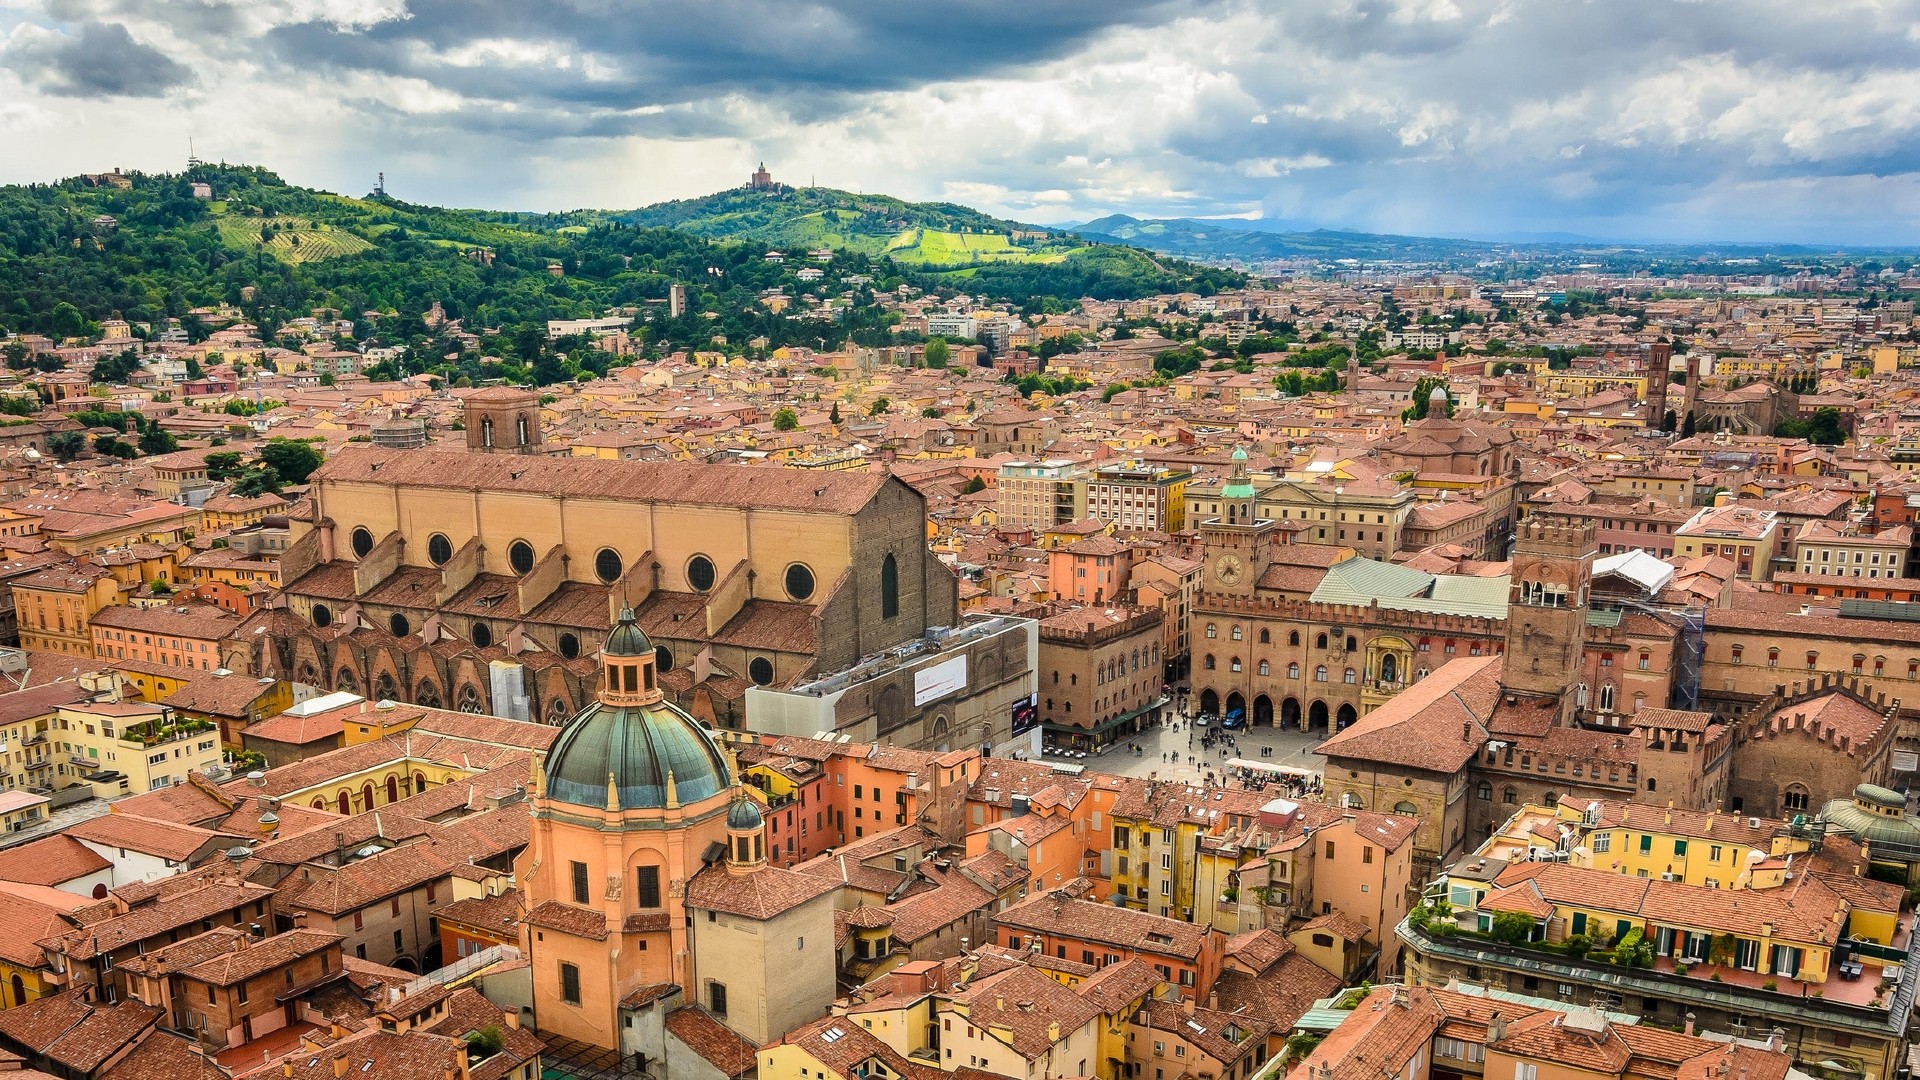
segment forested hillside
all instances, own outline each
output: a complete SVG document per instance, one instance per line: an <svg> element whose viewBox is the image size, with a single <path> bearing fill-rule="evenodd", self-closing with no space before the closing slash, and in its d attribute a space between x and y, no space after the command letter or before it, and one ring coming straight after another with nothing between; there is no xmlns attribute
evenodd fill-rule
<svg viewBox="0 0 1920 1080"><path fill-rule="evenodd" d="M0 187L0 328L65 337L111 315L151 324L212 303L235 304L265 330L324 306L355 316L368 311L412 321L436 303L473 327L499 327L598 314L610 307L661 299L676 280L691 286L695 309L721 312L722 330L783 340L816 340L823 327L796 327L777 315L748 313L761 289L792 285L791 270L764 261L767 240L744 228L735 239L699 235L689 220L669 229L635 223L673 220L674 214L532 214L443 209L378 198L354 199L292 186L261 168L203 164L178 175L130 174L126 189L74 177L54 184ZM1236 275L1159 260L1135 249L1083 248L1005 259L974 258L947 237L914 248L945 247L947 259L929 259L868 242L857 232L790 237L792 246L834 248L833 277L867 276L861 291L907 283L982 292L1033 308L1067 305L1081 296L1134 296L1183 287L1210 292L1240 280ZM965 228L999 222L958 206L934 224ZM825 336L856 335L863 322L856 306L846 325ZM212 198L194 198L195 183L210 186Z"/></svg>

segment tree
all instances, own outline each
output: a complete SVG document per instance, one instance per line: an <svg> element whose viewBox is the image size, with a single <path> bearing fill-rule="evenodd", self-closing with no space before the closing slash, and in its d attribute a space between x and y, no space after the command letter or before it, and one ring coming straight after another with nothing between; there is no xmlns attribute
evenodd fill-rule
<svg viewBox="0 0 1920 1080"><path fill-rule="evenodd" d="M937 336L928 340L924 349L924 356L925 366L932 369L943 369L947 367L950 359L950 350L948 342L942 337Z"/></svg>
<svg viewBox="0 0 1920 1080"><path fill-rule="evenodd" d="M172 435L155 425L151 425L139 436L138 447L141 454L149 456L171 453L178 449L178 442Z"/></svg>
<svg viewBox="0 0 1920 1080"><path fill-rule="evenodd" d="M1403 422L1417 421L1427 418L1431 409L1432 397L1436 390L1444 392L1448 384L1444 378L1437 376L1420 377L1413 390L1410 406L1401 414ZM1445 417L1452 417L1454 410L1454 403L1450 396L1442 398L1445 403Z"/></svg>
<svg viewBox="0 0 1920 1080"><path fill-rule="evenodd" d="M987 485L983 477L976 473L961 489L961 494L973 494L985 490Z"/></svg>
<svg viewBox="0 0 1920 1080"><path fill-rule="evenodd" d="M87 440L85 433L78 431L60 431L49 435L47 439L48 450L61 462L71 462L86 450Z"/></svg>
<svg viewBox="0 0 1920 1080"><path fill-rule="evenodd" d="M1205 352L1196 346L1191 345L1180 348L1165 350L1155 356L1153 363L1156 373L1170 379L1197 371L1205 358Z"/></svg>
<svg viewBox="0 0 1920 1080"><path fill-rule="evenodd" d="M134 373L144 369L136 350L129 348L116 355L102 358L95 363L90 376L91 383L123 384L129 381Z"/></svg>
<svg viewBox="0 0 1920 1080"><path fill-rule="evenodd" d="M496 1025L489 1025L469 1033L466 1038L469 1050L475 1060L483 1060L501 1052L504 1047L504 1039L502 1029Z"/></svg>
<svg viewBox="0 0 1920 1080"><path fill-rule="evenodd" d="M937 419L943 416L942 411L936 406L926 406L921 410L920 417L928 419Z"/></svg>
<svg viewBox="0 0 1920 1080"><path fill-rule="evenodd" d="M890 400L885 397L880 397L874 401L868 411L868 415L875 416L882 414L888 411L890 407Z"/></svg>
<svg viewBox="0 0 1920 1080"><path fill-rule="evenodd" d="M1697 434L1697 427L1695 415L1690 409L1683 421L1680 434L1684 437L1691 437Z"/></svg>
<svg viewBox="0 0 1920 1080"><path fill-rule="evenodd" d="M221 451L207 454L204 459L209 479L216 481L228 480L240 474L244 467L242 455L238 452L230 451Z"/></svg>
<svg viewBox="0 0 1920 1080"><path fill-rule="evenodd" d="M1494 939L1510 944L1523 944L1530 940L1536 928L1536 924L1533 916L1518 911L1496 912L1492 921L1491 932Z"/></svg>
<svg viewBox="0 0 1920 1080"><path fill-rule="evenodd" d="M1103 403L1110 403L1115 396L1130 389L1127 383L1120 382L1112 382L1103 390L1102 399Z"/></svg>
<svg viewBox="0 0 1920 1080"><path fill-rule="evenodd" d="M1846 442L1846 437L1838 410L1831 407L1822 407L1815 412L1809 423L1808 440L1817 445L1840 445Z"/></svg>
<svg viewBox="0 0 1920 1080"><path fill-rule="evenodd" d="M4 356L6 366L11 370L25 370L31 367L30 354L28 349L22 342L14 341L5 346L4 350L0 350L0 356Z"/></svg>
<svg viewBox="0 0 1920 1080"><path fill-rule="evenodd" d="M237 497L250 498L265 494L277 494L281 488L281 479L271 466L260 464L250 468L238 477L231 492Z"/></svg>
<svg viewBox="0 0 1920 1080"><path fill-rule="evenodd" d="M96 452L107 455L126 459L130 459L138 456L139 452L134 446L123 441L119 437L109 434L96 435L93 441L93 446Z"/></svg>
<svg viewBox="0 0 1920 1080"><path fill-rule="evenodd" d="M832 405L829 416L830 423L836 427L841 424L842 420L839 403L836 400Z"/></svg>
<svg viewBox="0 0 1920 1080"><path fill-rule="evenodd" d="M306 483L311 474L322 464L322 457L309 443L284 438L272 438L261 450L259 455L261 463L270 468L282 482L298 485Z"/></svg>
<svg viewBox="0 0 1920 1080"><path fill-rule="evenodd" d="M91 326L77 307L70 302L61 301L54 304L50 313L51 325L51 335L57 339L86 336L90 332Z"/></svg>
<svg viewBox="0 0 1920 1080"><path fill-rule="evenodd" d="M796 430L799 426L799 421L797 415L791 407L782 407L773 415L773 425L776 431L785 432Z"/></svg>

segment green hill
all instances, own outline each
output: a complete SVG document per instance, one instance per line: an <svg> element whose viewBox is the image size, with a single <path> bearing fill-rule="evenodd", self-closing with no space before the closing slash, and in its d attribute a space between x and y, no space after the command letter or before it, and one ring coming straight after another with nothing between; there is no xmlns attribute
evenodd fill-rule
<svg viewBox="0 0 1920 1080"><path fill-rule="evenodd" d="M423 337L420 316L436 304L472 329L524 327L631 306L648 318L675 281L691 287L695 310L720 314L718 324L695 318L651 327L656 339L683 345L717 336L822 345L821 327L767 312L758 302L763 291L857 293L859 301L829 334L875 344L888 340L886 313L871 301L873 293L909 283L926 288L953 287L1035 308L1069 305L1080 297L1131 297L1176 290L1215 291L1245 280L1236 274L1194 266L1129 247L1098 245L947 204L918 204L841 192L729 193L625 213L590 211L544 214L439 208L382 197L353 198L291 185L267 169L201 164L181 174L127 174L124 186L78 177L49 184L0 186L0 329L75 337L109 316L155 325L199 307L229 303L266 330L324 307L362 318L357 337L407 341ZM825 247L837 253L818 284L801 276L815 260L767 261L769 245L796 252ZM196 184L211 188L211 198L195 198Z"/></svg>
<svg viewBox="0 0 1920 1080"><path fill-rule="evenodd" d="M708 237L745 240L783 250L828 249L890 259L919 281L1028 300L1037 296L1117 298L1187 290L1210 292L1239 283L1239 276L1153 255L1134 247L1110 242L1094 242L1054 230L999 218L951 203L914 203L887 196L852 193L834 188L779 188L771 192L739 188L695 199L670 201L613 216L637 225L673 228Z"/></svg>

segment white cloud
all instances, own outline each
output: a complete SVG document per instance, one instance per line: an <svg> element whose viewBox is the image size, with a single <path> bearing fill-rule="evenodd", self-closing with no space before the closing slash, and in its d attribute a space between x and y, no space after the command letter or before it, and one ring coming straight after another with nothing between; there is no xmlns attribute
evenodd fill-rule
<svg viewBox="0 0 1920 1080"><path fill-rule="evenodd" d="M34 180L106 166L173 168L191 135L203 154L269 165L295 180L359 192L382 166L416 199L519 208L630 205L733 185L761 157L783 176L915 198L945 198L1045 221L1125 212L1216 217L1256 208L1333 225L1441 233L1552 229L1632 235L1920 238L1912 211L1920 165L1920 58L1910 53L1920 0L1725 0L1528 4L1513 0L1163 0L1109 5L1130 23L1060 35L1061 45L1008 68L923 71L925 50L868 49L882 22L839 0L798 0L789 26L742 28L753 60L723 80L692 52L722 9L650 22L646 41L688 42L643 56L631 38L539 18L456 25L465 6L402 0L209 0L162 6L131 0L0 0L0 51L54 48L83 21L116 25L191 71L192 80L159 100L63 98L0 59L0 180ZM294 42L313 55L277 55L261 42L313 19ZM858 68L898 64L870 79Z"/></svg>

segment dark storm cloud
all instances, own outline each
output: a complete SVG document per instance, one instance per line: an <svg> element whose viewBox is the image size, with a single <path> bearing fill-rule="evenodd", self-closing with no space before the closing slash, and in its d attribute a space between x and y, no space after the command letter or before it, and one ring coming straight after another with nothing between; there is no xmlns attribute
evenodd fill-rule
<svg viewBox="0 0 1920 1080"><path fill-rule="evenodd" d="M1174 0L1104 0L1100 3L981 0L935 3L882 0L657 0L618 4L595 0L412 0L404 16L364 28L345 28L319 20L279 26L267 38L268 47L288 63L415 78L467 97L542 105L619 110L678 104L732 94L778 99L790 113L803 118L830 115L858 94L912 87L941 80L989 76L1069 54L1100 32L1122 25L1155 22L1192 5ZM489 48L501 43L550 49L538 62L518 62Z"/></svg>
<svg viewBox="0 0 1920 1080"><path fill-rule="evenodd" d="M1145 215L1267 214L1346 227L1453 233L1547 230L1707 236L1728 231L1859 237L1920 218L1920 0L989 0L167 0L13 0L29 13L0 62L41 95L161 94L197 76L209 92L167 98L163 103L243 100L254 89L298 97L257 117L246 134L269 148L301 126L301 108L353 135L320 150L360 168L396 155L484 203L486 191L567 199L574 180L536 162L641 161L743 151L842 185L924 198L953 193L1060 220L1119 210ZM522 170L475 167L511 157Z"/></svg>
<svg viewBox="0 0 1920 1080"><path fill-rule="evenodd" d="M90 21L81 23L72 33L57 32L26 38L7 49L0 59L29 83L50 94L73 97L105 96L160 97L192 81L192 71L155 48L136 41L123 26Z"/></svg>

